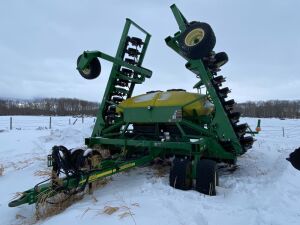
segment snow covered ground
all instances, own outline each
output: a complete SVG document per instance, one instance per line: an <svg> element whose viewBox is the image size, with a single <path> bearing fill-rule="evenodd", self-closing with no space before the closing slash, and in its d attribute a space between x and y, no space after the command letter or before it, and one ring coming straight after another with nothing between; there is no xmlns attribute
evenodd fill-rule
<svg viewBox="0 0 300 225"><path fill-rule="evenodd" d="M202 195L195 191L182 191L171 188L168 184L168 175L162 176L156 176L156 171L149 167L137 168L121 174L114 175L111 181L103 187L95 191L93 196L86 195L83 199L73 204L60 214L35 222L44 225L74 224L106 224L115 225L119 224L156 225L228 225L242 224L251 225L300 225L300 171L295 170L285 159L295 148L300 146L300 120L262 119L262 132L256 136L257 140L252 149L238 160L239 169L233 173L223 172L220 177L220 185L217 189L217 196L211 197ZM70 147L82 146L84 138L90 135L93 123L93 118L85 119L84 124L80 119L73 125L75 119L71 117L71 126L68 117L53 117L52 129L48 129L49 117L14 117L15 125L13 130L9 130L9 117L0 117L0 166L4 165L4 174L0 178L0 225L19 224L32 224L35 220L35 206L25 205L11 209L7 205L16 192L23 191L44 179L34 174L35 172L46 168L46 157L52 146L58 144ZM118 207L116 212L110 215L103 213L104 207ZM257 119L245 118L244 120L255 128Z"/></svg>

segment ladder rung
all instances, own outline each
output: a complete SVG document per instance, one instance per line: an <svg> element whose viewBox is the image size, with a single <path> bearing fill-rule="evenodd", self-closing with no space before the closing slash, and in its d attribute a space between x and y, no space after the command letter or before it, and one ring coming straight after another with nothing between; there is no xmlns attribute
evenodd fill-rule
<svg viewBox="0 0 300 225"><path fill-rule="evenodd" d="M128 81L128 80L123 79L119 79L114 83L117 85L123 87L128 87L129 82Z"/></svg>
<svg viewBox="0 0 300 225"><path fill-rule="evenodd" d="M132 76L133 72L134 71L126 68L122 68L121 71L121 73L127 76Z"/></svg>
<svg viewBox="0 0 300 225"><path fill-rule="evenodd" d="M130 83L134 83L141 84L145 79L142 77L141 79L137 78L131 78L126 76L122 74L118 74L118 78L126 80L132 82Z"/></svg>
<svg viewBox="0 0 300 225"><path fill-rule="evenodd" d="M126 58L125 57L124 61L130 64L134 65L138 64L137 63L134 59Z"/></svg>
<svg viewBox="0 0 300 225"><path fill-rule="evenodd" d="M238 122L241 114L240 112L231 112L233 113L229 113L228 116L233 124Z"/></svg>
<svg viewBox="0 0 300 225"><path fill-rule="evenodd" d="M228 94L229 92L230 94L230 89L227 87L220 89L218 87L217 91L221 97L226 98Z"/></svg>
<svg viewBox="0 0 300 225"><path fill-rule="evenodd" d="M123 96L127 94L128 92L129 91L123 88L115 87L114 88L113 94L114 92L116 95L120 95Z"/></svg>
<svg viewBox="0 0 300 225"><path fill-rule="evenodd" d="M219 86L223 85L221 84L227 80L222 76L216 76L218 77L214 77L212 80L215 85Z"/></svg>
<svg viewBox="0 0 300 225"><path fill-rule="evenodd" d="M132 48L128 48L126 51L126 52L129 56L136 57L141 54L137 49Z"/></svg>
<svg viewBox="0 0 300 225"><path fill-rule="evenodd" d="M118 96L113 96L112 99L112 101L116 103L117 104L118 104L124 100L122 97Z"/></svg>
<svg viewBox="0 0 300 225"><path fill-rule="evenodd" d="M144 44L144 42L142 40L142 39L136 37L132 37L128 39L129 41L132 45L142 47L140 46Z"/></svg>

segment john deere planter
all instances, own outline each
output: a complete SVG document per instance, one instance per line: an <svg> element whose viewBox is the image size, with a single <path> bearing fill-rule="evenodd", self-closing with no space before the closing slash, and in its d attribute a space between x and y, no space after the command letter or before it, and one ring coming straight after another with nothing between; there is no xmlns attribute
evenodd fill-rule
<svg viewBox="0 0 300 225"><path fill-rule="evenodd" d="M152 76L152 72L142 66L151 35L131 20L127 18L115 58L100 51L85 51L77 59L77 69L82 77L86 79L93 79L98 77L101 71L101 66L99 58L112 62L112 68L98 113L96 122L91 137L85 139L86 149L68 149L63 146L54 146L51 153L48 157L48 164L52 169L52 176L49 180L39 183L33 188L23 192L19 198L9 203L10 208L26 203L30 204L37 203L46 197L50 199L56 195L63 193L68 197L93 187L93 182L137 166L149 164L157 158L171 161L169 180L170 186L183 190L194 189L206 195L215 195L218 182L218 163L224 163L231 166L236 164L237 157L243 154L252 147L254 134L247 125L239 123L240 113L234 111L235 100L227 98L231 90L224 86L226 78L218 74L222 66L228 62L228 57L225 52L215 53L213 49L216 42L215 34L209 24L196 21L188 22L176 6L172 4L171 8L180 29L174 36L170 36L165 39L166 44L178 54L186 60L185 67L200 80L194 86L196 93L191 93L181 89L175 89L164 91L151 91L139 96L132 97L135 86L142 83ZM140 31L141 37L131 36L130 31L133 26ZM205 90L204 94L200 94L200 90Z"/></svg>

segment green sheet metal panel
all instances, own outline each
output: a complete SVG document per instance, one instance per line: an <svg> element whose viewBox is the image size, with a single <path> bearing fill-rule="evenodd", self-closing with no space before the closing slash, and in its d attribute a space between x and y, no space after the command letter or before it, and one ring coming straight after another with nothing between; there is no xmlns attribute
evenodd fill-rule
<svg viewBox="0 0 300 225"><path fill-rule="evenodd" d="M157 107L147 106L149 107L133 108L125 108L123 112L123 117L125 122L128 123L150 123L169 122L180 122L182 119L182 108L177 106L169 107Z"/></svg>

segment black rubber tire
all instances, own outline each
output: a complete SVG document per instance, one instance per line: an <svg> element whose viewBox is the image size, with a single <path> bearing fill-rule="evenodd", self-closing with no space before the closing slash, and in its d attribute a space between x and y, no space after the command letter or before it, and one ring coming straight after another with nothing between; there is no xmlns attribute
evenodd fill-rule
<svg viewBox="0 0 300 225"><path fill-rule="evenodd" d="M179 38L178 42L179 46L183 53L187 58L194 59L200 59L208 55L213 49L216 43L216 38L214 33L212 29L209 24L200 22L192 22L194 23L190 23L188 27L182 33ZM190 40L200 41L199 42L192 44L194 43L188 43L188 38L192 36L192 32L196 32L194 31L198 30L204 33L204 37L200 40L195 37L194 40L192 37Z"/></svg>
<svg viewBox="0 0 300 225"><path fill-rule="evenodd" d="M228 60L228 55L224 52L220 52L215 55L215 58L216 62L215 60L214 65L218 68L222 66L227 63L229 59Z"/></svg>
<svg viewBox="0 0 300 225"><path fill-rule="evenodd" d="M168 89L167 92L177 91L181 91L186 92L186 90L184 89Z"/></svg>
<svg viewBox="0 0 300 225"><path fill-rule="evenodd" d="M89 66L88 66L87 70L80 70L78 69L79 72L82 77L89 80L97 78L100 75L101 71L101 66L100 62L98 58L93 58L90 62ZM80 55L77 60L77 68L79 63L81 56L83 55Z"/></svg>
<svg viewBox="0 0 300 225"><path fill-rule="evenodd" d="M217 164L215 161L207 159L202 159L197 163L196 170L196 184L195 189L199 192L208 195L212 196L216 195L216 185L219 184L218 177L219 179L217 168Z"/></svg>
<svg viewBox="0 0 300 225"><path fill-rule="evenodd" d="M291 153L290 152L289 158L286 159L292 164L292 165L295 169L300 170L300 146L297 150L296 148L295 151Z"/></svg>
<svg viewBox="0 0 300 225"><path fill-rule="evenodd" d="M191 176L192 170L192 165L190 160L186 159L178 158L176 157L173 161L170 171L169 178L169 185L177 189L183 190L187 190L191 189L192 185L192 174Z"/></svg>

